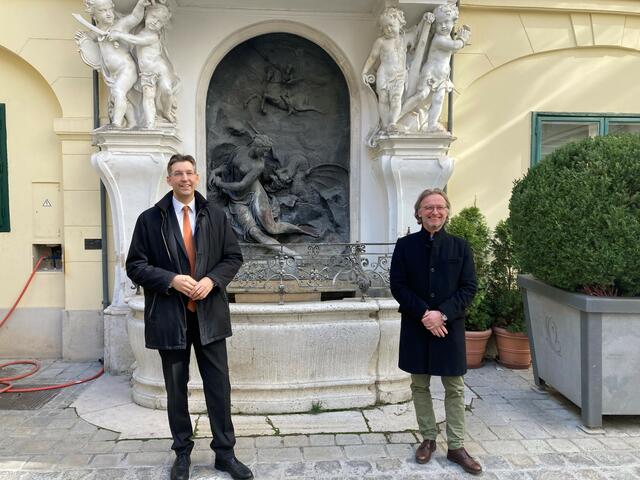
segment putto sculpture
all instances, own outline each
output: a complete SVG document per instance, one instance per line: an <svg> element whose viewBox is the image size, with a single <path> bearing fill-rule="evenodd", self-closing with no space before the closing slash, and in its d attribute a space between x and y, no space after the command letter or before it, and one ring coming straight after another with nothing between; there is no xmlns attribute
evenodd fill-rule
<svg viewBox="0 0 640 480"><path fill-rule="evenodd" d="M109 91L108 105L110 124L117 128L132 128L139 126L149 129L155 128L158 120L175 126L177 105L176 98L179 81L167 53L164 38L164 31L172 15L164 0L139 0L130 14L122 15L115 11L113 0L85 0L86 9L94 20L95 26L76 13L72 16L90 30L77 32L75 37L83 62L101 72Z"/></svg>
<svg viewBox="0 0 640 480"><path fill-rule="evenodd" d="M471 30L466 24L454 31L454 25L459 16L458 8L452 4L444 4L435 8L433 12L426 12L417 25L404 31L405 20L403 12L395 7L387 7L380 16L379 23L383 34L374 43L363 69L363 82L369 87L375 85L380 121L379 129L374 134L396 134L406 132L446 132L439 122L446 94L454 89L450 77L450 63L452 55L468 43Z"/></svg>

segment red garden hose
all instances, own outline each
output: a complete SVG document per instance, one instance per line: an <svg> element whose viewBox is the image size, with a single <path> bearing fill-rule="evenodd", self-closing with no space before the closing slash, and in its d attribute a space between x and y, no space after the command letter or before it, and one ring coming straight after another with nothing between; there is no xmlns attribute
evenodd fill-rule
<svg viewBox="0 0 640 480"><path fill-rule="evenodd" d="M0 370L5 367L12 365L24 364L34 366L31 370L25 373L9 377L0 377L0 394L9 392L18 393L32 392L57 389L63 388L87 382L99 377L105 372L103 367L94 375L84 379L71 381L66 383L47 386L26 388L14 388L11 382L17 380L27 377L34 374L39 370L40 366L39 362L32 360L18 360L0 364ZM0 328L2 327L14 311L30 284L39 266L46 257L41 255L17 299L7 313L0 322Z"/></svg>

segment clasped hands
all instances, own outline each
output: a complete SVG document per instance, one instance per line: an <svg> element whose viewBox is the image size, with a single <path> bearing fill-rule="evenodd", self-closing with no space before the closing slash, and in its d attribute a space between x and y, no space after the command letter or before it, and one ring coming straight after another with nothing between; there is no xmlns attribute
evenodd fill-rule
<svg viewBox="0 0 640 480"><path fill-rule="evenodd" d="M436 310L427 310L423 316L421 321L426 328L435 336L440 337L444 337L448 334L443 317L441 312Z"/></svg>
<svg viewBox="0 0 640 480"><path fill-rule="evenodd" d="M201 280L197 281L189 275L179 275L174 276L170 286L195 301L205 299L214 287L216 285L210 278L205 276Z"/></svg>

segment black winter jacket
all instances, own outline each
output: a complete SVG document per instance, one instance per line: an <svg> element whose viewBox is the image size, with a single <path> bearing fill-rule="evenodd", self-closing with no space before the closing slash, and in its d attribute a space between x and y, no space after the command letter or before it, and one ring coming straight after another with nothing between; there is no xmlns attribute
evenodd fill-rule
<svg viewBox="0 0 640 480"><path fill-rule="evenodd" d="M393 295L400 305L401 321L399 368L409 373L445 376L459 376L466 374L465 325L465 310L471 302L476 292L476 278L472 252L465 239L447 234L443 229L436 233L432 242L426 229L399 239L394 250L390 271L390 287ZM446 325L449 334L442 338L435 336L425 328L420 320L427 309L440 311L448 317Z"/></svg>
<svg viewBox="0 0 640 480"><path fill-rule="evenodd" d="M126 263L127 274L133 282L143 287L145 299L145 347L152 349L186 349L186 307L188 298L169 286L176 274L189 274L189 263L172 202L173 192L169 192L158 202L140 215L135 226ZM228 301L225 290L238 271L243 261L240 247L224 212L210 204L196 191L196 222L194 238L196 249L196 268L194 278L200 281L205 275L214 281L215 286L206 298L196 302L201 341L203 345L228 337L232 334Z"/></svg>

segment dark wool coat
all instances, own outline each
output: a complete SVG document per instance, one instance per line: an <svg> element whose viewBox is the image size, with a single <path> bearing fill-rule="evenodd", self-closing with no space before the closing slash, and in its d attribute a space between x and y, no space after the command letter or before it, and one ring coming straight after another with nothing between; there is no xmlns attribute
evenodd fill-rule
<svg viewBox="0 0 640 480"><path fill-rule="evenodd" d="M132 281L144 288L145 304L145 347L152 349L186 349L186 311L187 297L169 286L175 274L190 274L190 268L182 235L172 202L173 192L169 192L160 201L140 215L135 226L126 263L127 274ZM230 314L225 288L234 277L242 264L242 254L235 235L223 211L209 204L203 196L195 192L196 222L194 238L196 249L196 266L194 278L200 281L205 275L215 282L215 286L204 300L196 301L201 343L204 345L231 336Z"/></svg>
<svg viewBox="0 0 640 480"><path fill-rule="evenodd" d="M418 232L398 239L393 255L390 270L390 286L393 295L400 305L401 321L399 368L412 374L426 374L442 376L459 376L466 374L465 325L465 309L471 303L476 291L476 276L472 253L465 239L447 234L443 229L436 233L432 241L427 230L422 229ZM426 309L442 311L448 318L446 325L448 333L444 338L437 337L427 330L420 321Z"/></svg>

